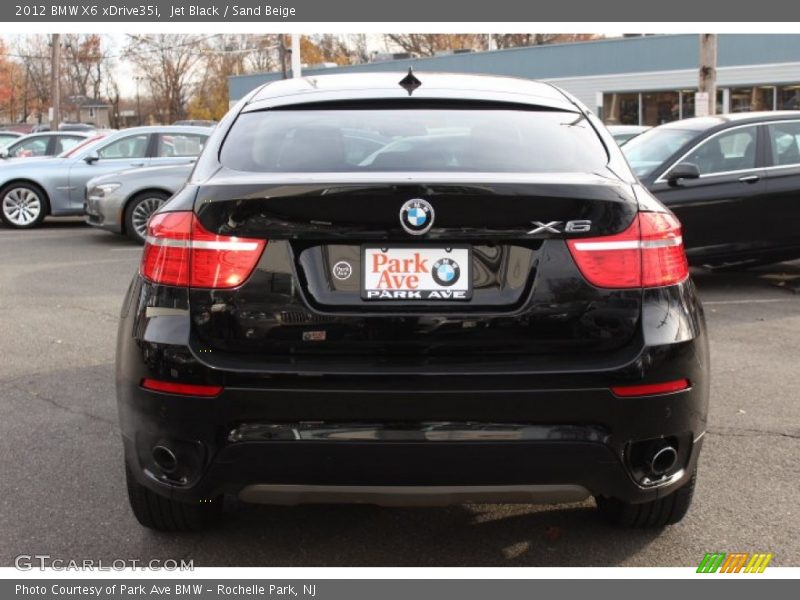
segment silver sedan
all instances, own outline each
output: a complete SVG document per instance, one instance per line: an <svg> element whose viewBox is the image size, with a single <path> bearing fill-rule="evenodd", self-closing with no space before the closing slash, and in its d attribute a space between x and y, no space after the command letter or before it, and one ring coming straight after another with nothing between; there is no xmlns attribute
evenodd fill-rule
<svg viewBox="0 0 800 600"><path fill-rule="evenodd" d="M153 213L184 185L194 166L190 164L173 166L133 169L94 178L86 184L86 223L116 233L125 234L139 243L143 243L146 233L147 222Z"/></svg>
<svg viewBox="0 0 800 600"><path fill-rule="evenodd" d="M40 225L47 215L57 216L84 215L85 184L94 177L136 167L183 164L192 163L201 152L211 129L198 127L152 126L126 129L76 147L55 158L8 159L0 164L0 217L7 226L18 228L31 228Z"/></svg>

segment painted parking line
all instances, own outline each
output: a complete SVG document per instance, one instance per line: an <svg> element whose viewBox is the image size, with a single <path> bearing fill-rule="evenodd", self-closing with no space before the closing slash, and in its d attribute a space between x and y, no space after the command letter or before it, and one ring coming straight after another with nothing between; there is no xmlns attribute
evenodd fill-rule
<svg viewBox="0 0 800 600"><path fill-rule="evenodd" d="M729 305L752 304L758 304L773 303L798 301L798 298L774 298L772 299L746 299L728 300L706 301L702 301L703 306L716 305Z"/></svg>

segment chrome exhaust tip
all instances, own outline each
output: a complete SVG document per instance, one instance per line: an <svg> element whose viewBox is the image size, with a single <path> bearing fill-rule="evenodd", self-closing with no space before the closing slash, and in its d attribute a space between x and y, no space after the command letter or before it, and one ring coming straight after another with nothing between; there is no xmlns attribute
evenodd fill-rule
<svg viewBox="0 0 800 600"><path fill-rule="evenodd" d="M671 470L676 464L678 456L677 451L674 447L668 445L660 448L653 454L649 462L649 467L652 474L659 476L664 474Z"/></svg>
<svg viewBox="0 0 800 600"><path fill-rule="evenodd" d="M157 445L152 448L151 455L154 462L159 469L166 474L170 474L176 471L178 464L177 457L171 449L163 445Z"/></svg>

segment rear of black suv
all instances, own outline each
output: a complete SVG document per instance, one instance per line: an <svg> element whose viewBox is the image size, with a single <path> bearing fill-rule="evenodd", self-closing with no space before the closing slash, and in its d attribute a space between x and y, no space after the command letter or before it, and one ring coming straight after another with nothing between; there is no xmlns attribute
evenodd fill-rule
<svg viewBox="0 0 800 600"><path fill-rule="evenodd" d="M689 508L707 413L709 355L702 311L689 278L678 220L637 184L611 138L583 107L551 86L502 78L425 75L410 95L393 74L330 77L269 84L240 103L217 127L188 185L151 219L141 267L126 296L118 337L117 387L131 506L142 525L169 530L199 528L220 513L223 494L261 503L358 502L405 506L476 502L568 502L594 496L602 514L627 526L660 526L678 521Z"/></svg>

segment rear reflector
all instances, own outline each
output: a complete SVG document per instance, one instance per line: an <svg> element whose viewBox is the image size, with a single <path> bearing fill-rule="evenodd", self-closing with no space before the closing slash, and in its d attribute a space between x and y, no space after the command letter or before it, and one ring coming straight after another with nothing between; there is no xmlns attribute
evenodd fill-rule
<svg viewBox="0 0 800 600"><path fill-rule="evenodd" d="M682 379L673 381L661 383L625 386L620 386L612 387L611 390L616 396L625 397L642 396L669 393L684 390L690 388L690 383L688 379Z"/></svg>
<svg viewBox="0 0 800 600"><path fill-rule="evenodd" d="M679 283L688 277L688 266L682 240L680 223L671 213L641 212L626 230L616 235L568 240L568 247L580 271L589 282L598 287L616 288L659 287Z"/></svg>
<svg viewBox="0 0 800 600"><path fill-rule="evenodd" d="M266 240L217 235L206 230L192 211L159 213L153 216L149 223L140 271L143 277L153 282L168 285L208 288L230 288L238 286L250 276L266 245Z"/></svg>
<svg viewBox="0 0 800 600"><path fill-rule="evenodd" d="M175 394L191 396L213 397L218 395L223 389L223 386L217 386L190 384L156 380L144 378L141 383L141 387L150 390Z"/></svg>

